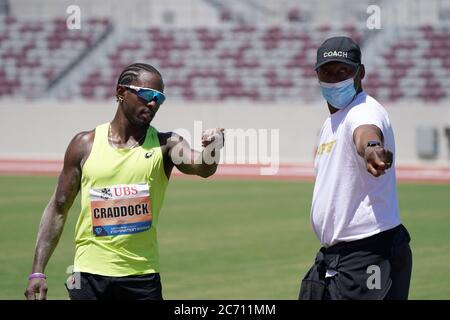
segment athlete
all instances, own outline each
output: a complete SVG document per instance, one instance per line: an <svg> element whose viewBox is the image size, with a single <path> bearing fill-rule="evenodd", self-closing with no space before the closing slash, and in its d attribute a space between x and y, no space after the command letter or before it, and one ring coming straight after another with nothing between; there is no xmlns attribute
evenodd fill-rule
<svg viewBox="0 0 450 320"><path fill-rule="evenodd" d="M344 299L407 299L409 290L412 265L412 256L409 244L410 238L407 230L401 223L397 196L395 171L392 169L395 151L394 136L387 112L378 102L363 90L362 83L366 70L361 62L361 52L359 46L349 37L334 37L325 41L317 50L317 62L315 67L323 96L327 102L330 115L326 120L321 130L315 162L316 178L312 201L311 218L313 228L322 246L316 257L314 264L302 281L299 298L327 300Z"/></svg>
<svg viewBox="0 0 450 320"><path fill-rule="evenodd" d="M81 211L75 230L75 245L74 274L66 285L71 299L95 300L106 299L130 299L159 300L163 298L160 277L157 231L159 215L171 172L174 166L183 173L206 178L214 174L218 166L220 151L224 143L224 130L219 128L206 130L202 137L203 152L192 150L182 137L172 132L158 132L150 123L165 100L163 79L159 71L147 64L137 63L125 68L119 77L116 90L118 105L115 116L111 122L99 125L94 130L80 133L73 138L66 150L63 167L55 191L43 213L39 229L33 265L25 295L27 299L46 299L48 286L46 281L45 268L61 236L67 215L77 194L81 192Z"/></svg>

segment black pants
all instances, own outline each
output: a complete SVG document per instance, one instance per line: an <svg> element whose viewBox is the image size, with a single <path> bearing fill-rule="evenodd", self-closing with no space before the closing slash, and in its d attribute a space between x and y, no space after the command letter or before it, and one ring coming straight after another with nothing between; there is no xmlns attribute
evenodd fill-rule
<svg viewBox="0 0 450 320"><path fill-rule="evenodd" d="M382 232L371 237L350 242L344 242L328 248L321 248L316 257L315 262L302 281L299 295L299 299L306 300L338 300L342 299L387 300L404 300L408 298L412 266L412 253L409 245L410 239L409 233L402 224L392 229ZM331 277L325 277L327 270L334 270L338 273Z"/></svg>
<svg viewBox="0 0 450 320"><path fill-rule="evenodd" d="M162 288L159 273L142 275L119 277L112 277L80 272L82 273L74 273L68 283L65 284L71 300L162 300Z"/></svg>

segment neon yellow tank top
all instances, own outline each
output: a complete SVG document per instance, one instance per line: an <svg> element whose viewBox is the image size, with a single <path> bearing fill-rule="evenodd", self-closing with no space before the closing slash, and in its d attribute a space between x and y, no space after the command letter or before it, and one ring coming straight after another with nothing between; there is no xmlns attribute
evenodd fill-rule
<svg viewBox="0 0 450 320"><path fill-rule="evenodd" d="M158 220L168 182L164 169L163 157L158 138L158 133L156 129L150 126L143 144L135 148L129 149L116 149L109 144L108 137L109 123L98 126L95 130L95 136L91 152L82 169L81 186L81 212L75 228L75 252L74 271L110 276L123 276L153 273L159 272L159 252L157 238L157 230Z"/></svg>

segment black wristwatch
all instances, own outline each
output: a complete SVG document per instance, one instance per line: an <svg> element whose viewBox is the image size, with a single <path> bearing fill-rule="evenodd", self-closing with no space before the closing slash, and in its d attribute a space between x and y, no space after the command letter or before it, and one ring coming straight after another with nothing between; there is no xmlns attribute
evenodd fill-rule
<svg viewBox="0 0 450 320"><path fill-rule="evenodd" d="M381 142L377 141L368 141L368 144L367 142L366 148L368 147L381 146Z"/></svg>

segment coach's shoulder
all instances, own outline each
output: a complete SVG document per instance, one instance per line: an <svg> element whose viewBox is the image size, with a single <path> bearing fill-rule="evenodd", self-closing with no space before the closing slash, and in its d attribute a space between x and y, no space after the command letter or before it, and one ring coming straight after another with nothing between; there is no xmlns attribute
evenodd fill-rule
<svg viewBox="0 0 450 320"><path fill-rule="evenodd" d="M374 105L382 106L382 104L374 97L370 95L367 95L366 102L366 103Z"/></svg>
<svg viewBox="0 0 450 320"><path fill-rule="evenodd" d="M367 113L378 114L385 116L387 114L385 109L376 99L369 95L366 95L364 100L363 100L359 103L353 106L349 112L351 114Z"/></svg>

